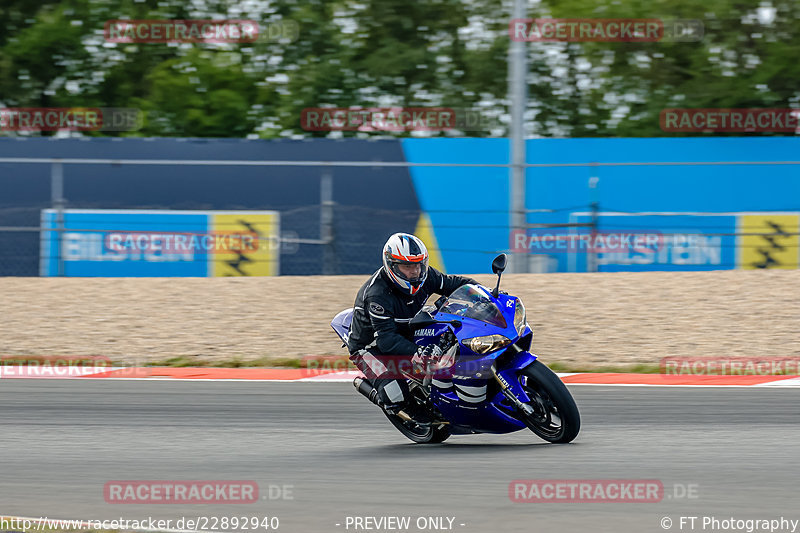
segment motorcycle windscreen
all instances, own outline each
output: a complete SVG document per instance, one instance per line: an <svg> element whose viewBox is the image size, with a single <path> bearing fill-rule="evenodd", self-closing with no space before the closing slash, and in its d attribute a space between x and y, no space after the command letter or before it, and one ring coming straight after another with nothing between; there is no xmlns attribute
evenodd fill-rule
<svg viewBox="0 0 800 533"><path fill-rule="evenodd" d="M503 328L507 328L507 323L502 313L495 303L490 299L487 293L482 287L472 284L466 284L457 289L450 296L440 310L440 312L477 320Z"/></svg>

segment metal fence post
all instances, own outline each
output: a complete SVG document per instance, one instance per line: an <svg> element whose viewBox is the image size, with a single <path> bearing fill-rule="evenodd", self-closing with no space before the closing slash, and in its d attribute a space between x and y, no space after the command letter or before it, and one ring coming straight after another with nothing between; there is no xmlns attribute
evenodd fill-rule
<svg viewBox="0 0 800 533"><path fill-rule="evenodd" d="M57 276L64 276L63 245L64 217L64 207L65 201L63 193L63 163L59 160L54 160L51 164L51 199L52 207L55 211L56 218L55 223L56 245Z"/></svg>
<svg viewBox="0 0 800 533"><path fill-rule="evenodd" d="M599 226L599 204L597 192L597 186L599 181L598 177L594 176L589 178L589 185L591 197L590 207L591 211L591 220L590 224L591 230L591 245L587 252L587 272L598 272L598 267L597 254L595 250L595 245L598 234Z"/></svg>
<svg viewBox="0 0 800 533"><path fill-rule="evenodd" d="M514 232L526 232L527 217L526 212L526 155L524 115L526 110L527 76L527 44L519 40L515 40L510 43L508 68L509 72L509 97L511 104L509 109L511 122L510 133L510 159L511 163L509 181L509 245ZM511 253L510 272L516 273L528 272L528 257L521 253ZM515 0L513 7L513 19L524 19L526 4L525 0Z"/></svg>
<svg viewBox="0 0 800 533"><path fill-rule="evenodd" d="M322 266L322 275L331 275L336 274L335 255L333 232L333 208L334 204L333 197L333 183L332 174L330 168L326 166L323 170L320 180L320 239L323 243Z"/></svg>

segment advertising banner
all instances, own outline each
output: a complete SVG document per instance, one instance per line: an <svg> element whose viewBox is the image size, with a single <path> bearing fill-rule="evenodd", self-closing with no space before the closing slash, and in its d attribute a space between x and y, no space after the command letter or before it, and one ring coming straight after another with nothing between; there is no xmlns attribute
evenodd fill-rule
<svg viewBox="0 0 800 533"><path fill-rule="evenodd" d="M197 211L145 210L65 210L60 224L55 209L42 210L41 227L40 276L96 277L200 277L223 276L271 276L279 274L280 241L279 213L274 211Z"/></svg>
<svg viewBox="0 0 800 533"><path fill-rule="evenodd" d="M604 231L637 231L658 235L658 242L649 249L630 250L619 253L597 253L598 271L637 271L656 270L660 271L711 270L735 269L735 248L736 216L662 214L638 216L621 216L610 214L601 216L600 224Z"/></svg>
<svg viewBox="0 0 800 533"><path fill-rule="evenodd" d="M800 265L800 213L788 212L697 213L629 213L599 212L597 223L597 232L591 246L569 251L575 252L558 259L568 262L567 271L587 271L589 261L595 261L597 271L605 272L628 271L664 271L748 269L797 269ZM582 212L572 214L571 223L586 224L591 223L591 213ZM588 229L583 227L575 233L588 239ZM584 243L579 239L575 239L578 244ZM541 237L538 246L543 247Z"/></svg>
<svg viewBox="0 0 800 533"><path fill-rule="evenodd" d="M738 244L739 258L739 263L743 269L797 269L800 263L800 214L763 213L740 215L738 227L740 235Z"/></svg>

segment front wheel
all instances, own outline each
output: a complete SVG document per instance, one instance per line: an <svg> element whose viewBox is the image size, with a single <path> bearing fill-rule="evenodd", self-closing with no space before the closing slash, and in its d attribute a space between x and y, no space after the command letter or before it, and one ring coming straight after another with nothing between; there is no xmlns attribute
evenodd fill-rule
<svg viewBox="0 0 800 533"><path fill-rule="evenodd" d="M580 428L580 417L578 409L572 396L562 381L546 366L537 360L519 372L519 381L530 400L527 404L532 407L534 412L530 415L521 414L521 419L536 435L551 443L569 443L578 435Z"/></svg>

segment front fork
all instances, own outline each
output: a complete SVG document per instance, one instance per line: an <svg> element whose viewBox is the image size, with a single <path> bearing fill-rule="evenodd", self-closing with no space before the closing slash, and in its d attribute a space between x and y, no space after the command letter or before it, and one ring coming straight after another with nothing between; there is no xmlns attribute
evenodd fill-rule
<svg viewBox="0 0 800 533"><path fill-rule="evenodd" d="M519 410L526 416L530 416L534 414L534 409L529 405L521 401L514 393L510 384L500 375L497 373L494 364L491 369L494 377L500 385L501 391L506 398ZM521 395L527 398L527 395L521 390Z"/></svg>
<svg viewBox="0 0 800 533"><path fill-rule="evenodd" d="M535 361L537 357L529 352L520 352L509 362L508 367L504 370L498 371L495 364L492 365L491 370L493 376L498 383L500 387L502 394L510 401L513 406L527 416L534 414L534 409L528 403L530 399L520 384L518 376L518 372Z"/></svg>

